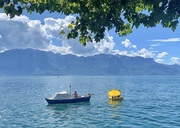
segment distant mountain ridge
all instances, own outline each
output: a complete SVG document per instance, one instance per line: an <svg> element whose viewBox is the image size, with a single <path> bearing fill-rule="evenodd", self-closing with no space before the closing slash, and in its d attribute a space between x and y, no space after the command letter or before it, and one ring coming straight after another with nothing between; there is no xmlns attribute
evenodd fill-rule
<svg viewBox="0 0 180 128"><path fill-rule="evenodd" d="M155 75L180 75L180 65L165 65L157 63L151 58L134 57L122 56L118 55L102 54L93 56L85 57L79 57L72 55L67 55L55 54L51 52L48 52L30 49L16 49L12 50L0 53L0 75L110 75L131 76L144 75L148 76Z"/></svg>

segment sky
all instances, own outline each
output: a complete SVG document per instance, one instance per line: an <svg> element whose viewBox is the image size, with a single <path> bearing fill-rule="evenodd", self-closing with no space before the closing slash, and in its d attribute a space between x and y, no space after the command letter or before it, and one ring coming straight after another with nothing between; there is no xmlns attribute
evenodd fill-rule
<svg viewBox="0 0 180 128"><path fill-rule="evenodd" d="M162 28L161 24L153 28L146 28L142 26L137 29L133 29L133 31L130 35L123 37L119 37L115 30L106 31L105 38L98 42L88 42L85 47L81 45L77 39L71 39L67 40L65 36L59 34L61 29L63 29L67 32L69 32L68 25L72 20L76 20L74 16L65 16L61 14L57 13L50 13L46 12L40 15L41 14L32 13L31 15L27 13L23 13L23 15L14 17L15 18L11 19L4 13L0 10L0 51L1 53L8 50L15 49L23 49L30 48L47 51L51 51L55 53L60 53L63 55L67 54L71 54L79 56L91 56L99 54L116 54L128 56L132 57L139 56L146 58L153 58L156 62L166 64L176 64L180 65L180 26L174 32L169 28Z"/></svg>

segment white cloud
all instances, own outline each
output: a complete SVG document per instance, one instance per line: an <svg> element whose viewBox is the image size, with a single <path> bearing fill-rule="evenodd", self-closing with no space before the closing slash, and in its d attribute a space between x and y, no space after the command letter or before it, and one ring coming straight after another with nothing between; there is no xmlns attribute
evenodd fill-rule
<svg viewBox="0 0 180 128"><path fill-rule="evenodd" d="M131 44L130 40L126 39L125 41L122 41L122 44L127 48L131 46Z"/></svg>
<svg viewBox="0 0 180 128"><path fill-rule="evenodd" d="M71 31L68 29L69 22L70 23L72 22L70 21L75 21L75 17L71 16L67 16L67 17L64 18L66 19L62 19L58 18L60 19L49 18L45 18L44 21L45 22L44 27L49 35L53 38L62 39L66 39L64 35L60 35L60 30L63 29L66 33Z"/></svg>
<svg viewBox="0 0 180 128"><path fill-rule="evenodd" d="M155 62L159 63L164 64L164 59L155 59Z"/></svg>
<svg viewBox="0 0 180 128"><path fill-rule="evenodd" d="M167 52L163 52L158 54L157 55L155 61L155 62L165 64L165 60L162 58L167 57L165 56L169 54Z"/></svg>
<svg viewBox="0 0 180 128"><path fill-rule="evenodd" d="M16 17L12 19L11 19L3 13L0 13L0 25L1 23L0 32L1 37L0 46L0 51L11 49L20 48L29 48L46 49L47 47L47 45L51 43L51 40L41 24L40 21L36 20L30 20L25 16Z"/></svg>
<svg viewBox="0 0 180 128"><path fill-rule="evenodd" d="M130 54L128 54L128 51L124 51L114 50L115 54L117 54L126 56L130 56Z"/></svg>
<svg viewBox="0 0 180 128"><path fill-rule="evenodd" d="M155 54L154 54L150 51L144 48L142 48L142 49L137 51L137 52L132 51L131 54L131 56L140 56L146 58L153 58Z"/></svg>
<svg viewBox="0 0 180 128"><path fill-rule="evenodd" d="M120 44L122 44L127 48L132 48L136 49L138 47L136 45L132 45L129 39L124 40L126 41L122 41L122 43Z"/></svg>
<svg viewBox="0 0 180 128"><path fill-rule="evenodd" d="M171 57L171 59L173 62L173 64L177 64L180 65L180 58L176 57Z"/></svg>
<svg viewBox="0 0 180 128"><path fill-rule="evenodd" d="M157 42L180 42L180 38L169 38L167 39L160 39L152 40L150 41Z"/></svg>
<svg viewBox="0 0 180 128"><path fill-rule="evenodd" d="M17 17L17 16L12 19L11 19L3 13L0 13L0 25L1 23L0 32L0 51L3 51L11 49L22 48L30 48L44 50L48 51L52 51L56 53L67 54L72 54L80 56L81 55L87 56L102 53L111 53L115 52L113 51L115 44L113 40L113 37L111 36L107 33L105 33L105 38L103 39L98 43L97 44L94 40L92 43L88 43L85 47L80 44L78 38L76 39L66 39L65 35L60 35L60 31L62 28L65 32L69 32L68 25L71 21L75 20L75 16L68 16L63 19L45 18L44 20L44 24L40 23L42 22L38 20L31 20L26 16L21 16ZM60 42L57 42L61 45L55 45L53 41L54 39Z"/></svg>
<svg viewBox="0 0 180 128"><path fill-rule="evenodd" d="M156 44L149 45L152 47L156 47L160 46L160 43L156 43Z"/></svg>
<svg viewBox="0 0 180 128"><path fill-rule="evenodd" d="M160 59L166 56L167 55L169 54L166 52L161 52L163 53L159 53L157 56L158 59Z"/></svg>
<svg viewBox="0 0 180 128"><path fill-rule="evenodd" d="M122 51L114 50L114 51L116 54L128 56L133 57L139 56L145 58L154 58L155 54L147 49L143 48L142 49L135 51L129 51L131 52L126 51Z"/></svg>
<svg viewBox="0 0 180 128"><path fill-rule="evenodd" d="M167 52L163 52L158 54L157 55L155 61L155 62L165 64L165 60L163 58L167 55L169 54Z"/></svg>

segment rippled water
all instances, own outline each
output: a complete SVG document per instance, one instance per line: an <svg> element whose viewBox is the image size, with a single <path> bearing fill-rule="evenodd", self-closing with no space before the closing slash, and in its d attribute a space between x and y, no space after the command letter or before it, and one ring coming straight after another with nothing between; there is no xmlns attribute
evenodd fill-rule
<svg viewBox="0 0 180 128"><path fill-rule="evenodd" d="M180 127L180 77L128 77L106 76L108 77L100 76L66 76L38 77L32 76L34 77L0 77L0 98L1 102L0 109L0 128L31 128L44 127L48 128L61 127L75 128L84 127L96 128L109 127L119 127L130 128L135 127L142 128L147 127L158 128L156 127L165 128ZM90 101L91 102L59 105L48 105L44 98L46 97L50 97L56 92L65 90L70 92L69 85L72 85L71 91L76 90L80 96L81 95L89 93L93 94ZM113 102L108 100L107 91L113 88L121 89L124 100L120 102L116 101Z"/></svg>

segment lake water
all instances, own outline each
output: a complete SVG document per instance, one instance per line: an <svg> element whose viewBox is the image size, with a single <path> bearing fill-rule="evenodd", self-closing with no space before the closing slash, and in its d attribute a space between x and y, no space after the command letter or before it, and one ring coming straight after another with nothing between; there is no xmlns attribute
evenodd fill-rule
<svg viewBox="0 0 180 128"><path fill-rule="evenodd" d="M146 127L151 128L165 128L180 127L180 77L173 77L169 76L165 77L158 76L154 77L145 77L99 76L53 76L11 77L4 77L0 76L0 128L55 128L59 127L76 128L84 127L91 128L105 128L103 127L112 128L120 127L123 128L136 128L134 127L142 128ZM69 85L71 85L72 92L77 91L80 96L88 93L92 94L90 101L91 102L59 105L48 105L44 98L46 97L50 97L56 92L65 90L70 92ZM108 90L114 88L121 89L124 100L120 102L113 102L108 100Z"/></svg>

